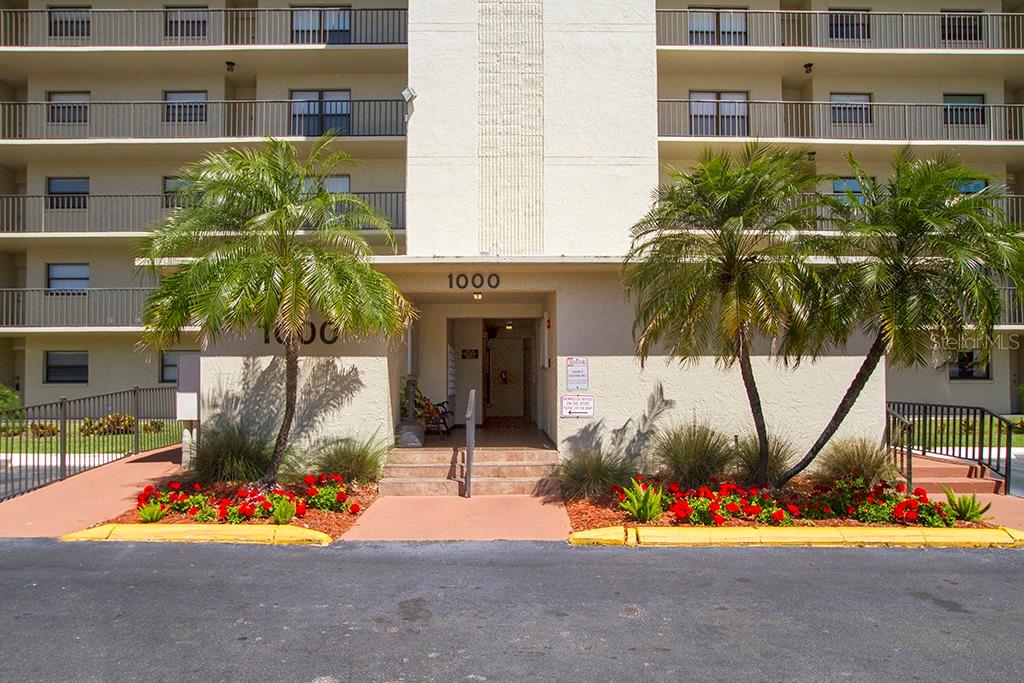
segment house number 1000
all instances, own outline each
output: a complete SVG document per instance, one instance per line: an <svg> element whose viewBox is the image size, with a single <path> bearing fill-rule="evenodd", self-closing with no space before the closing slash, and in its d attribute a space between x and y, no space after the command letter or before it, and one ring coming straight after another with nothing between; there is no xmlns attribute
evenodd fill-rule
<svg viewBox="0 0 1024 683"><path fill-rule="evenodd" d="M474 273L470 275L463 273L456 274L448 273L448 279L449 289L466 289L470 287L474 289L482 289L486 283L487 288L494 289L500 287L500 276L496 273L492 273L485 275L481 273Z"/></svg>

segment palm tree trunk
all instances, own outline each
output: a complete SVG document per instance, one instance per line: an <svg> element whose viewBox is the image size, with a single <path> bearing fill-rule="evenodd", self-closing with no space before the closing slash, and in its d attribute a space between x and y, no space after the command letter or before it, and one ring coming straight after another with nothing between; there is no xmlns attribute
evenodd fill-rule
<svg viewBox="0 0 1024 683"><path fill-rule="evenodd" d="M818 438L801 460L784 474L776 484L780 489L791 479L805 469L815 458L834 435L852 408L885 353L887 345L883 332L879 330L877 336L864 359L861 366L836 409L832 417Z"/></svg>
<svg viewBox="0 0 1024 683"><path fill-rule="evenodd" d="M745 334L741 333L738 342L738 351L741 374L753 418L758 444L759 453L758 462L755 478L759 486L767 483L768 446L767 429L760 398L753 372L750 357L750 352Z"/></svg>
<svg viewBox="0 0 1024 683"><path fill-rule="evenodd" d="M285 357L285 410L275 444L273 455L263 479L264 484L273 482L282 463L293 421L297 402L298 363L299 358L300 340L297 336L290 336L284 341Z"/></svg>

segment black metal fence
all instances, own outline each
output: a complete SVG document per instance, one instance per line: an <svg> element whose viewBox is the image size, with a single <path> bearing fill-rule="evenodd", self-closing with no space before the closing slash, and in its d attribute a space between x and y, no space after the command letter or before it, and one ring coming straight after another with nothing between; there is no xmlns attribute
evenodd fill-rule
<svg viewBox="0 0 1024 683"><path fill-rule="evenodd" d="M1004 480L1003 492L1008 492L1011 483L1013 442L1015 427L1011 421L978 406L969 406L889 401L887 405L887 415L891 414L909 423L912 449L920 453L945 456L976 463Z"/></svg>
<svg viewBox="0 0 1024 683"><path fill-rule="evenodd" d="M181 442L181 427L175 416L175 387L140 388L74 399L68 399L0 411L0 501L138 452L174 445Z"/></svg>

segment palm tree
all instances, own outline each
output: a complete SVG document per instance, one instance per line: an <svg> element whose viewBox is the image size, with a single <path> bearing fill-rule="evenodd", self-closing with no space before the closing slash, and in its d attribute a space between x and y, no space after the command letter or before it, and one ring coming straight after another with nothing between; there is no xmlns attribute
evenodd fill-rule
<svg viewBox="0 0 1024 683"><path fill-rule="evenodd" d="M632 245L622 266L627 297L635 300L633 331L638 356L642 365L656 346L663 347L669 356L687 363L712 353L721 367L730 368L738 363L759 443L758 483L767 478L768 434L750 357L753 342L760 337L782 341L780 359L789 347L798 348L787 339L787 324L798 304L803 262L798 248L800 233L815 224L817 208L800 195L813 189L819 177L803 151L751 143L736 154L707 151L691 171L672 171L670 183L658 189L652 210L632 229Z"/></svg>
<svg viewBox="0 0 1024 683"><path fill-rule="evenodd" d="M381 335L388 338L402 333L414 314L411 307L391 280L374 269L370 260L371 249L359 230L378 229L393 245L389 222L354 194L330 192L327 180L355 161L349 156L330 150L330 137L314 141L310 154L303 159L291 143L270 139L258 148L228 150L212 154L180 171L183 188L178 197L179 205L144 243L143 253L153 268L169 259L181 259L181 266L161 280L143 310L144 344L162 350L177 340L185 327L196 326L204 347L229 331L245 333L259 327L272 332L283 345L285 360L285 408L265 480L273 481L283 459L295 413L301 335L312 318L319 317L337 329L342 339Z"/></svg>
<svg viewBox="0 0 1024 683"><path fill-rule="evenodd" d="M1008 278L1020 282L1024 245L1017 233L1018 227L1006 223L999 207L1000 191L989 187L969 193L962 190L987 178L963 165L952 155L918 160L908 146L894 154L890 177L882 182L873 178L850 154L847 158L861 193L825 199L840 232L834 237L809 238L804 245L811 251L832 256L833 265L827 269L834 281L822 276L819 305L809 309L809 315L819 316L848 338L855 329L861 329L873 340L865 358L827 425L802 459L785 473L778 483L780 487L808 466L837 431L883 357L900 366L925 365L933 356L936 339L961 341L970 333L987 344L1001 308L997 279Z"/></svg>

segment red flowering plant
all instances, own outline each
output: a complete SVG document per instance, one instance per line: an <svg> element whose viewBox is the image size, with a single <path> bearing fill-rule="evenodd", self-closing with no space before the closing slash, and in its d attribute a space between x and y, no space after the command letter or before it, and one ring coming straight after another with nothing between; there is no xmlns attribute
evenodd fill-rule
<svg viewBox="0 0 1024 683"><path fill-rule="evenodd" d="M307 487L306 492L307 503L309 507L322 510L336 512L347 511L358 514L360 507L349 499L349 495L343 477L338 474L322 473L318 475L307 475L303 481Z"/></svg>
<svg viewBox="0 0 1024 683"><path fill-rule="evenodd" d="M916 488L908 494L906 485L902 483L891 484L885 480L869 487L862 479L835 480L829 485L819 485L811 501L807 506L808 517L820 519L842 515L866 523L877 523L919 525L931 527L949 527L955 525L955 515L947 503L930 501L927 492L921 488Z"/></svg>
<svg viewBox="0 0 1024 683"><path fill-rule="evenodd" d="M771 494L761 491L755 487L745 488L730 482L726 482L713 489L706 486L685 491L669 489L675 499L667 506L679 523L722 526L729 520L744 520L766 525L777 525L790 524L793 517L800 516L801 510L795 505L783 506Z"/></svg>

